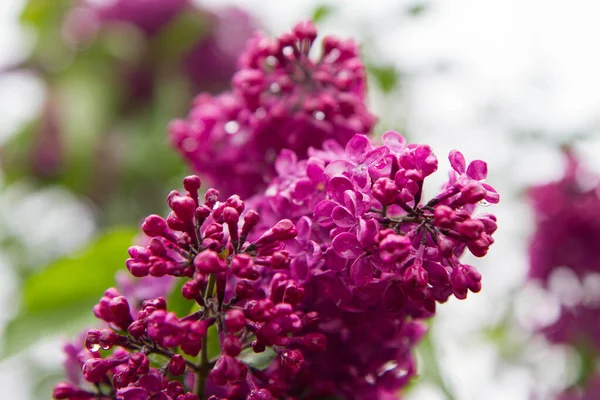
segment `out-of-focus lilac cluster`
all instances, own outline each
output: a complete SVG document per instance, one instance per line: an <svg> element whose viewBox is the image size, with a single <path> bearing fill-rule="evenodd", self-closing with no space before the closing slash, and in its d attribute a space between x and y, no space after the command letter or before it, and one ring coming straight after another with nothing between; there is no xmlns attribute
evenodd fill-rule
<svg viewBox="0 0 600 400"><path fill-rule="evenodd" d="M259 192L274 175L273 162L281 149L290 149L303 158L310 146L321 146L325 139L333 139L344 145L356 133L369 134L376 120L365 106L366 85L365 68L359 56L357 45L353 41L327 37L323 38L320 57L312 59L310 53L317 35L316 29L311 22L297 24L291 32L272 38L258 34L249 41L238 62L239 68L232 80L232 91L216 96L202 94L197 97L187 119L174 121L170 127L171 140L195 171L211 179L227 195L234 193L247 197Z"/></svg>
<svg viewBox="0 0 600 400"><path fill-rule="evenodd" d="M529 249L530 261L529 277L533 281L539 283L560 300L560 311L556 320L548 325L540 326L538 330L552 343L571 345L587 358L596 358L600 351L600 270L600 188L598 176L581 164L572 149L565 149L566 167L564 176L556 181L530 188L528 193L535 215L536 226ZM572 397L580 395L579 389L573 389L566 398L591 399L596 397ZM592 370L582 372L588 375Z"/></svg>
<svg viewBox="0 0 600 400"><path fill-rule="evenodd" d="M128 101L139 103L150 98L153 94L155 75L166 69L169 61L179 62L177 73L185 75L193 85L195 90L207 90L214 93L227 88L230 80L235 71L237 57L243 49L247 39L256 30L256 24L248 14L238 8L230 7L215 12L196 6L189 0L116 0L103 3L85 1L78 7L73 8L65 20L63 31L66 40L78 46L88 45L100 34L122 31L124 39L137 38L138 60L123 60L117 67L122 70L122 82L124 87L128 89ZM161 36L169 31L187 33L200 33L195 41L191 42L174 55L173 60L168 60L159 54ZM171 48L176 48L175 43L170 43Z"/></svg>
<svg viewBox="0 0 600 400"><path fill-rule="evenodd" d="M306 286L305 307L320 314L319 330L327 336L327 352L304 358L310 367L302 371L301 378L318 395L342 395L343 399L385 398L385 393L391 396L408 381L415 371L411 350L425 331L419 320L434 315L436 302L444 302L452 295L464 300L468 291L477 292L481 289L481 276L472 266L460 263L459 258L466 249L478 257L484 256L493 242L492 235L496 228L496 218L490 214L473 215L479 202L496 203L500 197L485 181L488 166L482 161L476 160L467 165L461 153L452 150L449 157L453 169L448 181L437 195L427 202L421 201L424 179L437 170L437 159L428 145L407 144L401 134L391 131L383 135L383 145L373 145L365 135L355 135L344 148L329 140L322 150L309 149L309 159L299 161L292 151L282 151L275 164L278 174L264 195L252 199L267 226L284 215L297 223L298 235L288 246L291 257L291 275Z"/></svg>
<svg viewBox="0 0 600 400"><path fill-rule="evenodd" d="M191 175L184 180L185 195L172 191L166 199L172 211L166 220L156 215L148 216L141 227L150 240L147 246L131 246L126 264L133 276L162 278L167 275L186 280L181 289L182 298L189 299L189 314L179 316L169 310L164 297L144 300L137 312L129 301L114 288L108 289L94 309L95 316L107 324L107 329L89 329L85 338L86 349L68 348L71 382L58 384L54 392L55 399L119 398L126 399L158 398L163 399L191 400L199 397L267 399L281 398L289 387L289 383L302 367L305 354L323 351L326 339L322 333L309 333L318 316L316 312L304 313L300 307L305 290L289 276L290 255L285 249L285 242L296 237L297 231L291 220L283 219L251 241L247 238L260 220L256 211L248 210L238 196L232 196L223 202L218 202L218 191L207 189L203 205L199 200L200 178ZM244 362L250 354L263 353L268 346L275 356L266 369L259 370ZM208 360L208 340L219 341L220 355L216 359ZM82 389L80 379L72 377L77 367L81 368L84 380L93 385ZM175 377L187 374L193 383L188 389ZM209 338L208 329L215 325L218 334ZM200 355L200 362L190 360Z"/></svg>

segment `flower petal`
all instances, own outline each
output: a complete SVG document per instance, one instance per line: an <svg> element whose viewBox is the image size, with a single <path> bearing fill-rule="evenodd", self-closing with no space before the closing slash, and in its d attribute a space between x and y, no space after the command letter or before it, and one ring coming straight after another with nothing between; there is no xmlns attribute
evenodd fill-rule
<svg viewBox="0 0 600 400"><path fill-rule="evenodd" d="M347 232L345 232L338 235L334 238L332 242L332 246L338 255L345 259L354 258L360 256L363 252L362 246L354 234Z"/></svg>

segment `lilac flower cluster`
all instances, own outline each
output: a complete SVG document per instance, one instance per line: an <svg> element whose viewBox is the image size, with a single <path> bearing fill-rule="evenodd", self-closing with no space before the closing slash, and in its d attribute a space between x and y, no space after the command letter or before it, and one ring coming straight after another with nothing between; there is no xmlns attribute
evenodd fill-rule
<svg viewBox="0 0 600 400"><path fill-rule="evenodd" d="M600 350L600 296L597 292L598 284L600 280L600 189L598 176L581 165L572 149L565 149L566 169L563 177L556 181L530 188L528 193L535 215L536 226L529 248L530 264L529 277L533 282L538 282L549 291L562 290L558 287L573 284L573 288L577 293L570 293L571 300L561 301L559 314L556 320L547 326L540 326L538 331L553 343L571 345L587 358L597 358ZM563 398L589 398L577 397L578 389L576 388ZM570 277L570 284L561 277L566 272ZM553 293L559 297L561 293Z"/></svg>
<svg viewBox="0 0 600 400"><path fill-rule="evenodd" d="M309 158L300 162L292 151L283 151L275 163L279 175L263 195L253 200L267 225L284 215L297 223L298 235L288 247L291 255L291 274L307 288L303 306L320 314L318 329L328 338L327 352L305 358L310 367L303 370L302 378L318 394L341 395L345 398L385 398L404 386L414 371L411 349L425 332L420 319L433 316L437 302L444 302L452 295L460 299L466 298L468 291L477 292L481 289L481 276L474 267L460 263L459 258L467 248L476 257L484 256L493 242L492 235L497 228L495 216L489 214L473 215L476 205L481 202L498 203L498 193L485 182L487 167L483 161L475 160L467 165L461 152L452 151L449 157L452 169L449 180L438 194L427 202L421 202L425 178L437 170L438 161L428 145L408 144L396 131L383 134L383 146L374 146L364 135L355 135L344 148L329 140L322 150L309 149Z"/></svg>
<svg viewBox="0 0 600 400"><path fill-rule="evenodd" d="M438 160L428 145L408 144L398 132L386 131L379 146L367 138L375 121L364 105L365 73L355 43L325 37L320 58L315 61L308 56L317 35L313 23L300 23L277 39L255 36L239 59L240 70L233 76L233 91L214 97L204 94L197 97L187 120L174 121L170 127L171 140L196 170L214 181L229 197L222 202L216 189L208 189L200 202L200 178L191 175L184 180L185 193L171 192L166 199L171 211L166 219L153 214L141 226L149 240L128 250L127 269L135 278L159 282L159 290L146 291L124 280L126 291L108 289L93 311L105 324L103 328L88 330L84 348L68 347L69 382L57 385L53 396L58 399L124 399L229 400L310 399L331 396L347 399L393 399L415 374L414 348L426 332L425 320L435 314L436 306L452 296L463 299L481 289L481 274L472 266L459 261L466 250L478 258L487 255L497 226L494 215L474 213L479 203L498 203L499 195L487 182L487 163L477 160L467 163L460 152L453 150L448 157L453 170L437 196L423 201L424 180L438 169ZM174 312L173 301L189 302L189 313ZM208 348L217 344L219 355L209 356ZM172 285L178 289L169 296L164 292ZM83 380L73 372L82 370Z"/></svg>
<svg viewBox="0 0 600 400"><path fill-rule="evenodd" d="M273 163L280 149L290 149L305 158L308 147L321 145L325 139L334 139L344 145L356 133L368 134L376 121L365 106L365 69L354 42L326 36L322 42L322 54L315 61L309 55L317 35L316 29L310 21L295 25L292 31L281 35L275 39L258 34L248 42L245 50L239 58L239 68L232 80L233 90L215 97L203 93L197 97L187 119L174 121L170 127L171 140L195 171L212 179L227 196L235 192L245 198L260 192L274 175Z"/></svg>
<svg viewBox="0 0 600 400"><path fill-rule="evenodd" d="M166 199L172 211L166 220L157 215L148 216L141 227L150 240L147 246L131 246L126 264L133 276L161 278L168 275L186 280L181 287L181 296L190 300L190 314L179 316L170 311L164 297L144 300L136 314L131 303L114 288L108 289L94 309L95 316L106 323L106 328L88 330L85 339L86 350L70 348L71 360L82 367L83 379L95 386L93 390L80 387L77 380L57 385L54 392L55 399L166 399L189 400L201 398L242 398L267 400L282 396L290 381L301 369L305 354L322 351L326 340L323 334L310 332L310 327L318 317L316 312L305 313L299 306L305 290L289 276L290 255L285 249L285 242L296 237L298 231L289 219L281 220L252 240L247 239L260 220L257 212L247 209L238 196L232 196L222 203L218 201L218 192L212 188L206 191L203 205L199 201L200 178L191 175L184 180L185 195L173 190ZM275 357L266 370L259 370L243 361L253 354L265 352L268 346ZM218 340L221 354L214 359L208 359L209 340ZM194 391L189 391L176 377L188 374ZM207 332L214 325L218 334L212 337Z"/></svg>

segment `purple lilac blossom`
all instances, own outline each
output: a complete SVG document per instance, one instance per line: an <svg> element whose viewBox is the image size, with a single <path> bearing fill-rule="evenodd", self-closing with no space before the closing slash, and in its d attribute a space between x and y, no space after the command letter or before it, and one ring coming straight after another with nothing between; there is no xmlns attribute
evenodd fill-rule
<svg viewBox="0 0 600 400"><path fill-rule="evenodd" d="M173 191L167 196L167 202L172 211L166 220L157 215L147 216L141 228L150 239L146 246L131 246L126 266L133 276L162 279L166 276L185 280L179 295L189 301L190 314L178 315L169 310L167 302L163 297L145 299L139 308L133 306L137 293L128 299L115 288L109 288L93 310L96 317L106 323L105 328L88 330L85 339L86 350L67 347L69 382L56 384L53 396L57 399L174 399L178 400L211 399L280 399L302 367L306 354L323 351L326 341L323 334L310 330L318 316L316 312L305 313L300 306L305 290L289 276L290 258L284 244L297 236L296 226L288 219L282 219L253 239L247 239L260 220L259 213L247 209L238 196L231 196L224 202L219 201L219 193L214 189L207 189L202 203L198 193L201 183L199 177L191 176L184 179L185 194ZM249 354L263 353L269 347L274 357L266 369L260 370L245 361ZM221 355L209 360L207 348L209 341L218 341ZM72 375L73 366L79 364L86 384ZM191 374L192 386L187 388L177 377ZM216 326L218 334L209 338L208 329Z"/></svg>
<svg viewBox="0 0 600 400"><path fill-rule="evenodd" d="M309 159L299 160L293 151L283 150L275 163L278 174L263 196L257 196L249 202L261 213L265 227L258 226L256 234L283 216L295 221L299 235L287 244L291 257L291 276L302 282L306 292L303 302L305 309L319 312L318 331L325 335L328 344L325 352L305 356L306 367L299 375L299 386L315 395L332 395L347 399L388 398L404 387L415 371L411 350L426 331L420 320L434 315L437 302L444 302L452 295L460 299L466 298L468 291L477 292L481 289L481 276L474 267L460 263L459 258L467 250L477 257L484 256L493 242L492 235L496 228L496 218L490 214L473 214L478 202L498 203L498 193L485 182L488 166L478 159L467 164L462 154L454 150L449 157L452 167L449 180L438 194L427 202L421 202L424 179L437 170L437 159L428 145L407 144L401 135L391 130L383 135L384 145L373 145L365 135L355 135L344 148L332 141L326 141L322 150L309 149Z"/></svg>
<svg viewBox="0 0 600 400"><path fill-rule="evenodd" d="M365 68L359 57L358 48L353 41L327 37L323 38L321 55L315 60L309 56L318 32L312 23L304 22L295 26L292 31L273 38L258 34L249 40L238 62L239 68L232 80L233 90L214 97L204 93L197 97L186 120L174 120L170 126L171 141L196 172L205 175L227 195L234 193L247 197L260 192L275 174L273 165L277 154L284 148L290 149L303 158L310 146L321 146L326 139L333 139L345 145L355 133L369 134L376 120L365 106L366 86Z"/></svg>

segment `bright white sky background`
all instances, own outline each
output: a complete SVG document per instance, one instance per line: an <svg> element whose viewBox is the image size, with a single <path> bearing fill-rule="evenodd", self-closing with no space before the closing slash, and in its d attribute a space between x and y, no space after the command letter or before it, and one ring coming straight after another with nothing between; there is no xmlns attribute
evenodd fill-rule
<svg viewBox="0 0 600 400"><path fill-rule="evenodd" d="M433 333L446 383L453 391L457 400L528 400L531 388L561 386L569 376L564 367L568 352L559 350L550 351L543 343L533 342L523 354L531 363L529 367L503 364L496 349L477 332L498 322L508 310L507 300L515 299L522 309L515 317L526 325L533 315L541 319L552 317L552 310L541 306L548 301L531 290L515 292L522 282L527 268L526 250L530 215L519 193L528 184L561 175L562 161L557 151L543 142L560 143L573 134L590 135L578 149L589 163L600 170L600 18L600 0L430 0L427 12L416 18L401 17L402 12L412 3L408 0L324 0L320 1L230 0L226 4L239 4L260 17L269 30L277 33L289 28L297 19L309 17L316 4L332 4L337 10L323 25L323 32L372 40L371 57L396 65L404 73L402 93L386 98L379 96L372 98L373 105L383 116L382 131L392 127L384 124L404 121L412 140L429 143L443 161L440 170L448 166L443 155L453 148L459 148L468 159L479 158L488 161L490 173L488 181L502 194L501 204L488 209L499 217L499 228L495 243L486 259L475 264L484 276L483 292L464 301L454 301L440 307ZM41 92L36 83L19 76L0 78L0 143L15 131L15 126L33 115L39 107ZM22 0L0 0L0 66L21 56L26 45L16 22ZM29 400L26 371L14 358L0 363L0 398ZM53 211L66 221L64 230L80 220L85 211L65 194L52 193L71 207L60 207ZM14 282L5 267L0 253L0 305L14 295ZM422 385L408 399L431 400L444 399L444 395ZM0 215L23 211L0 195ZM519 133L538 133L542 140L518 139ZM206 0L202 4L222 6L225 0ZM9 314L3 309L0 313L0 327ZM47 354L56 362L58 351ZM83 238L89 236L94 228L90 226ZM70 245L77 245L77 237L72 237ZM57 237L46 230L48 237Z"/></svg>

